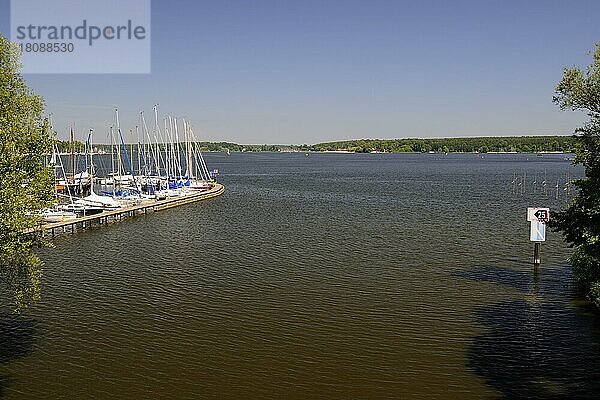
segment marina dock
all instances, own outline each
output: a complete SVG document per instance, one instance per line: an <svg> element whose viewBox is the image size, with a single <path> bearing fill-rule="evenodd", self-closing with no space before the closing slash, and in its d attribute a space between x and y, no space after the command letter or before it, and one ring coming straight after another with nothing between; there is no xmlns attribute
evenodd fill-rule
<svg viewBox="0 0 600 400"><path fill-rule="evenodd" d="M145 201L139 204L111 211L106 211L101 213L61 222L43 224L34 231L41 231L43 236L55 236L67 233L74 233L80 230L116 222L139 215L144 215L150 213L196 202L216 197L224 193L225 189L222 184L217 184L210 190L194 194L160 200L153 200Z"/></svg>

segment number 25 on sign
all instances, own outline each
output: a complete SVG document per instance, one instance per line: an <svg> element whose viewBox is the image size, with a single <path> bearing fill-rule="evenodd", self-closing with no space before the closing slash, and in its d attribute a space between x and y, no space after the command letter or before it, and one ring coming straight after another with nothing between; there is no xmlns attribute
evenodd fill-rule
<svg viewBox="0 0 600 400"><path fill-rule="evenodd" d="M541 242L545 241L545 237L546 225L545 223L549 221L549 208L535 208L531 207L527 209L527 220L531 222L530 231L530 241L537 242Z"/></svg>

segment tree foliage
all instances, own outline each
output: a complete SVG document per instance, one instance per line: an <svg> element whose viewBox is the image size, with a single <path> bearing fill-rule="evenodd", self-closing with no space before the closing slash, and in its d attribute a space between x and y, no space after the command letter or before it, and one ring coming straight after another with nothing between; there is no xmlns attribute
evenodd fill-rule
<svg viewBox="0 0 600 400"><path fill-rule="evenodd" d="M42 243L39 235L22 233L38 225L40 221L36 214L51 202L53 193L52 171L44 165L44 159L50 152L53 139L46 119L42 117L44 106L43 99L29 89L20 72L19 48L0 35L0 288L8 291L12 295L17 311L38 299L41 270L41 262L32 249Z"/></svg>
<svg viewBox="0 0 600 400"><path fill-rule="evenodd" d="M587 112L590 119L584 126L577 129L575 133L576 142L576 154L575 163L582 164L585 170L584 178L574 182L579 191L567 208L557 213L551 225L555 231L561 232L570 246L575 247L575 252L571 259L576 279L589 292L590 296L600 305L600 120L600 44L597 44L593 55L593 63L584 71L577 67L565 68L562 79L557 86L554 101L562 110L581 110Z"/></svg>
<svg viewBox="0 0 600 400"><path fill-rule="evenodd" d="M575 151L576 140L571 136L521 136L517 137L480 137L421 139L416 138L398 139L364 139L321 143L310 145L283 145L279 144L267 145L238 144L229 142L196 142L202 151L221 152L225 151L236 152L280 152L284 151L317 152L342 150L359 153L377 152L396 153L416 152L423 153L431 152L450 153L520 152L571 152ZM71 151L71 142L58 142L59 151L67 153ZM110 152L112 146L105 144L94 144L94 151ZM75 152L83 152L84 144L80 142L75 142ZM133 144L134 152L136 148L137 144Z"/></svg>
<svg viewBox="0 0 600 400"><path fill-rule="evenodd" d="M575 140L569 136L523 136L519 137L481 137L420 139L414 138L381 140L383 139L366 139L315 144L311 148L316 151L323 151L346 150L356 152L370 152L374 151L395 153L408 152L417 152L421 153L432 152L472 153L477 152L481 153L494 152L547 152L551 151L568 152L574 150Z"/></svg>
<svg viewBox="0 0 600 400"><path fill-rule="evenodd" d="M202 151L261 152L298 151L312 151L317 152L342 150L359 153L375 152L399 153L414 152L425 153L431 151L445 153L530 152L574 152L576 141L572 136L522 136L518 137L483 137L420 139L415 138L401 139L366 139L321 143L310 145L246 145L227 142L197 142ZM59 151L67 153L71 151L71 142L58 142ZM112 151L110 145L102 144L95 144L93 149L108 152ZM84 144L80 142L75 142L75 152L83 152ZM132 145L136 150L136 144Z"/></svg>

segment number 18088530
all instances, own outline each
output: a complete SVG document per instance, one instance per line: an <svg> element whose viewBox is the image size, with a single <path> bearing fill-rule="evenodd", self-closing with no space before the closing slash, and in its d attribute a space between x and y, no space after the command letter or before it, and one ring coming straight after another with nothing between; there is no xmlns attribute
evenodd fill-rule
<svg viewBox="0 0 600 400"><path fill-rule="evenodd" d="M21 53L71 53L74 51L75 47L73 43L63 43L65 42L55 43L50 42L46 43L44 42L40 43L35 42L31 43L19 43Z"/></svg>

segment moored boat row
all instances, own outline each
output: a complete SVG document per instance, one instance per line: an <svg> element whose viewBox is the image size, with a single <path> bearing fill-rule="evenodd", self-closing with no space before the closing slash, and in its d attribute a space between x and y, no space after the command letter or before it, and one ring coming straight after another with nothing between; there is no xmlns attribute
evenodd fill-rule
<svg viewBox="0 0 600 400"><path fill-rule="evenodd" d="M88 133L84 155L85 165L82 171L75 173L75 161L72 150L70 164L71 172L68 176L56 146L50 162L54 168L56 180L55 191L56 200L54 207L41 211L41 215L46 223L68 221L83 216L87 216L132 206L145 202L198 194L211 189L216 183L215 175L218 171L209 171L196 140L190 123L181 118L183 142L179 134L180 124L177 118L167 116L164 120L164 129L159 127L157 107L154 106L155 124L152 130L148 129L143 112L140 115L141 132L136 126L137 142L126 145L120 126L118 110L115 110L115 126L110 128L111 150L111 167L106 176L98 177L93 159L92 130ZM71 141L73 144L73 130L71 130Z"/></svg>

